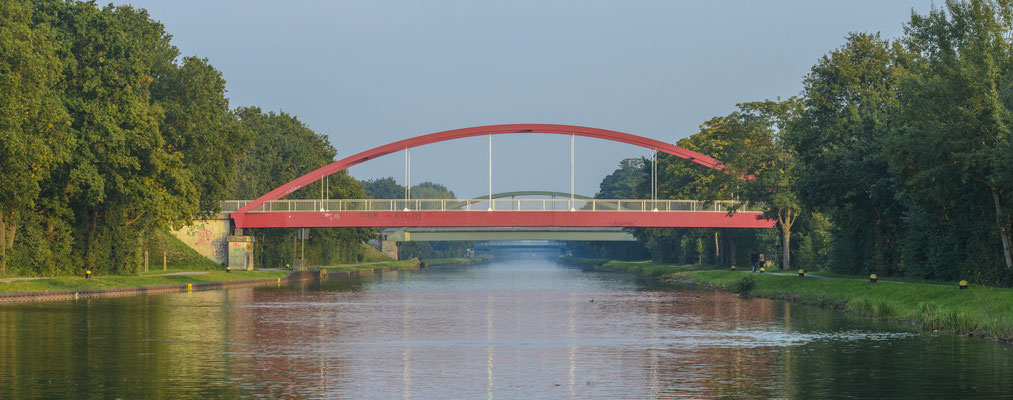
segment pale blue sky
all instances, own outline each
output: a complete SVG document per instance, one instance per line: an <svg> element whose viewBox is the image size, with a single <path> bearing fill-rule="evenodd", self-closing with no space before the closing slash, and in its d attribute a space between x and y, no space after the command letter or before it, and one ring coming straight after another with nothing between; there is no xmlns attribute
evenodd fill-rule
<svg viewBox="0 0 1013 400"><path fill-rule="evenodd" d="M183 54L204 57L224 73L233 106L254 106L294 114L315 131L328 135L342 157L408 137L450 129L500 123L560 123L611 129L672 142L694 133L704 120L731 112L735 103L796 95L802 90L802 79L819 57L842 44L849 31L880 32L886 37L900 36L913 8L923 14L931 8L931 1L590 1L283 1L132 0L115 2L148 9L153 18L163 22ZM493 191L534 190L569 191L569 140L566 136L532 135L495 136ZM444 183L463 198L487 193L487 153L485 137L420 147L412 151L412 183L428 180ZM613 170L623 158L648 155L648 151L622 144L577 138L576 192L593 196L602 177ZM403 155L395 154L354 167L351 174L361 179L391 176L403 181Z"/></svg>

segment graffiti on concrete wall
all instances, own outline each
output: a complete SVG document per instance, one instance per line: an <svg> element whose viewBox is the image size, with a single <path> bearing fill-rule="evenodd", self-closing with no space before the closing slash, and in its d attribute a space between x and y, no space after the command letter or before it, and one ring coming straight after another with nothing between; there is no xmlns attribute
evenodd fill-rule
<svg viewBox="0 0 1013 400"><path fill-rule="evenodd" d="M193 241L194 246L210 245L214 234L204 223L200 223L186 227L186 235L190 237Z"/></svg>
<svg viewBox="0 0 1013 400"><path fill-rule="evenodd" d="M195 250L202 255L220 264L225 264L228 258L228 245L227 240L229 225L229 219L211 219L205 220L197 221L174 232L174 235L189 247Z"/></svg>
<svg viewBox="0 0 1013 400"><path fill-rule="evenodd" d="M246 242L234 242L229 244L229 250L228 263L231 268L236 269L245 269L250 266L250 261L249 257L252 252L252 243Z"/></svg>
<svg viewBox="0 0 1013 400"><path fill-rule="evenodd" d="M224 263L227 259L228 253L228 241L224 238L213 239L212 244L214 251L213 256L214 260L220 263Z"/></svg>

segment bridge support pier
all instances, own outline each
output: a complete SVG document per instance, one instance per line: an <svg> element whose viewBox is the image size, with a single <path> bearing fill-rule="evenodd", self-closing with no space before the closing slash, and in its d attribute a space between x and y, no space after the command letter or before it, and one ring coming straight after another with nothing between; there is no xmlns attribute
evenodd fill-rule
<svg viewBox="0 0 1013 400"><path fill-rule="evenodd" d="M240 235L231 235L227 237L228 246L227 265L233 270L254 270L253 248L254 238L251 236L241 236L242 231L237 228L236 233Z"/></svg>
<svg viewBox="0 0 1013 400"><path fill-rule="evenodd" d="M381 252L385 255L395 260L398 260L399 243L395 241L389 240L382 240L381 243Z"/></svg>

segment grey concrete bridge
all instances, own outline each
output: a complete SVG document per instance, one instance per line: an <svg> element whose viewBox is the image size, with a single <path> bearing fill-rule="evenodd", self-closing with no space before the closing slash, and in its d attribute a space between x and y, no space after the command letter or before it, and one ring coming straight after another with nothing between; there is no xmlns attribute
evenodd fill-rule
<svg viewBox="0 0 1013 400"><path fill-rule="evenodd" d="M455 227L451 228L398 228L383 230L384 240L400 242L423 241L502 241L525 240L574 241L637 241L634 237L622 228L605 227L595 228L565 227L486 227L482 228Z"/></svg>

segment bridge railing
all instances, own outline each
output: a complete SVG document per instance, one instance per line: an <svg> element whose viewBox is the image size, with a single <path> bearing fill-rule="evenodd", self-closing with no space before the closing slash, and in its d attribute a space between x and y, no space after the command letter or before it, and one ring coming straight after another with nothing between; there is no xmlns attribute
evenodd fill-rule
<svg viewBox="0 0 1013 400"><path fill-rule="evenodd" d="M265 202L250 212L318 212L363 211L554 211L648 211L671 212L725 212L737 202L731 201L718 201L708 204L704 201L688 200L635 200L605 199L553 199L414 199L410 200L396 199L277 200ZM249 200L227 200L222 202L223 212L233 212L249 203ZM761 205L747 205L737 210L741 212L761 212Z"/></svg>

